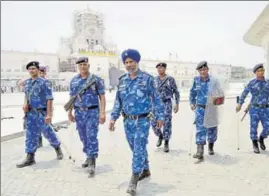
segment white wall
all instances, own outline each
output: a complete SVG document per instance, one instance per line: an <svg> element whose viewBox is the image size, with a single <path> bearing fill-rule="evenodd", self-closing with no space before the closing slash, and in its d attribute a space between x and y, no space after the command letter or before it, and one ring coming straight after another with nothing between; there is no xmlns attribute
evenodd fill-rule
<svg viewBox="0 0 269 196"><path fill-rule="evenodd" d="M10 51L5 51L1 50L1 73L3 74L6 72L10 73L11 72L15 75L16 75L20 72L26 72L26 64L31 61L39 61L41 65L48 66L49 66L49 72L56 73L59 71L58 64L58 56L57 54L49 53L38 53L30 52Z"/></svg>
<svg viewBox="0 0 269 196"><path fill-rule="evenodd" d="M265 52L265 64L264 62L265 70L265 77L268 78L269 78L269 31L266 36L263 37L262 42L262 46Z"/></svg>

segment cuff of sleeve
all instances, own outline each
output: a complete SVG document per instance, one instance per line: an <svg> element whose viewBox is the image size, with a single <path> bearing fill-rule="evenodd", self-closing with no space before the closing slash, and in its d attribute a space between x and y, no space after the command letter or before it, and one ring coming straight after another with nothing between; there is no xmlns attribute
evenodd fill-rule
<svg viewBox="0 0 269 196"><path fill-rule="evenodd" d="M53 100L54 99L53 96L46 96L46 100Z"/></svg>
<svg viewBox="0 0 269 196"><path fill-rule="evenodd" d="M166 119L163 117L159 117L157 116L156 120L164 121Z"/></svg>
<svg viewBox="0 0 269 196"><path fill-rule="evenodd" d="M102 95L106 93L105 92L104 90L99 91L101 90L98 90L98 93Z"/></svg>
<svg viewBox="0 0 269 196"><path fill-rule="evenodd" d="M114 121L116 121L118 118L118 116L113 115L112 114L110 119Z"/></svg>

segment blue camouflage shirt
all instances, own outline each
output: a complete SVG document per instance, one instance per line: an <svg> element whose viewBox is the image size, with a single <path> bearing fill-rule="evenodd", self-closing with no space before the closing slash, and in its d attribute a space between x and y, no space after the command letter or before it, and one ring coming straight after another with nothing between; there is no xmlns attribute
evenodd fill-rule
<svg viewBox="0 0 269 196"><path fill-rule="evenodd" d="M79 107L87 107L99 105L99 95L105 94L104 85L104 84L103 80L99 77L95 75L94 75L96 82L87 89L85 93L81 96L77 96L74 102L74 106ZM78 74L71 80L70 85L70 96L73 96L77 94L79 90L83 87L87 80L87 78L83 79L80 74Z"/></svg>
<svg viewBox="0 0 269 196"><path fill-rule="evenodd" d="M174 78L170 76L167 76L161 80L159 76L156 76L155 78L155 82L159 93L163 101L170 99L172 99L174 94L175 99L175 103L178 104L179 104L180 96L176 83ZM166 83L163 83L164 82Z"/></svg>
<svg viewBox="0 0 269 196"><path fill-rule="evenodd" d="M198 76L194 78L193 84L191 90L190 88L190 93L189 100L190 104L196 105L197 104L202 105L206 105L207 104L208 90L208 86L210 79L210 75L207 80L204 81L200 76Z"/></svg>
<svg viewBox="0 0 269 196"><path fill-rule="evenodd" d="M265 79L262 80L252 79L245 88L239 99L239 104L242 105L249 92L250 92L252 96L251 99L251 104L269 104L269 80L265 80Z"/></svg>
<svg viewBox="0 0 269 196"><path fill-rule="evenodd" d="M53 100L52 89L51 82L43 78L39 77L34 80L30 78L30 79L25 80L24 85L24 91L26 95L31 108L46 108L47 104L47 100Z"/></svg>
<svg viewBox="0 0 269 196"><path fill-rule="evenodd" d="M138 74L136 78L132 79L130 78L129 74L126 74L121 77L119 83L113 110L111 114L111 120L117 120L120 115L121 110L128 115L138 115L147 113L152 112L153 105L155 109L154 114L157 120L164 120L164 106L159 96L155 85L154 84L154 77L138 69Z"/></svg>

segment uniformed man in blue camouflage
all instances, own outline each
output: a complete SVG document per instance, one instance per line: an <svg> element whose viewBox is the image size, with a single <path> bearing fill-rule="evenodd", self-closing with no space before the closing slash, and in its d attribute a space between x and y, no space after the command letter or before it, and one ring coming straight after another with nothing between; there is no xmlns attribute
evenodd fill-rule
<svg viewBox="0 0 269 196"><path fill-rule="evenodd" d="M121 77L120 78L117 92L109 126L109 130L113 131L115 122L119 118L121 111L124 119L124 126L126 137L133 154L132 165L132 172L133 172L127 192L132 195L136 193L136 189L138 181L150 176L148 157L146 146L148 142L148 138L150 125L150 115L154 106L154 115L157 120L157 127L161 128L164 122L164 106L157 91L154 81L154 77L140 70L138 65L141 57L138 51L133 49L126 49L121 56L123 62L128 72Z"/></svg>
<svg viewBox="0 0 269 196"><path fill-rule="evenodd" d="M39 69L39 76L42 78L46 79L46 67L44 66L40 66ZM42 133L39 138L39 142L38 147L39 148L43 146L42 137ZM52 129L52 126L51 125L47 125L46 128L47 129ZM48 132L45 131L44 133L46 134Z"/></svg>
<svg viewBox="0 0 269 196"><path fill-rule="evenodd" d="M25 160L21 163L16 166L20 168L34 164L35 164L35 153L38 147L38 142L42 131L44 135L55 149L58 159L62 159L63 155L60 146L60 142L57 138L55 132L51 129L46 129L47 126L51 125L52 113L52 100L53 102L52 88L48 80L42 78L38 76L39 72L39 62L33 61L26 65L26 68L30 74L31 78L26 80L24 83L24 89L26 100L25 104L23 109L25 113L26 129L26 150L27 156Z"/></svg>
<svg viewBox="0 0 269 196"><path fill-rule="evenodd" d="M99 123L103 124L105 121L105 95L104 82L101 78L94 74L89 72L90 65L87 57L81 57L75 62L78 66L79 74L72 79L70 83L70 96L76 96L79 91L84 88L89 83L93 80L96 81L87 89L85 89L84 93L76 97L74 104L74 116L72 113L72 108L68 113L68 117L71 122L76 122L76 127L78 131L80 139L83 145L83 151L86 155L86 161L82 165L83 169L84 168L88 167L90 175L95 175L96 159L98 158L99 148L99 142L97 137L99 128ZM98 104L100 99L100 105Z"/></svg>
<svg viewBox="0 0 269 196"><path fill-rule="evenodd" d="M173 95L175 99L175 103L174 112L177 113L178 111L179 102L180 96L175 80L172 76L168 76L166 73L167 64L165 63L160 63L156 65L156 66L159 76L155 76L155 83L157 87L159 93L164 104L165 108L165 120L164 125L162 130L156 127L156 122L155 117L152 121L152 125L155 135L159 137L159 138L156 145L159 148L162 144L163 139L165 141L164 146L164 152L169 152L169 142L172 132L172 101Z"/></svg>
<svg viewBox="0 0 269 196"><path fill-rule="evenodd" d="M258 64L253 68L253 72L256 74L256 78L252 80L248 83L239 99L239 102L236 108L237 113L238 112L240 111L246 97L247 97L248 93L251 93L252 97L251 96L249 115L250 113L250 137L252 141L254 153L260 153L259 147L258 144L259 142L261 150L266 150L266 145L265 147L264 139L268 137L269 133L269 79L265 79L264 74L265 70L263 64ZM258 136L257 130L259 122L261 122L263 129L259 137Z"/></svg>
<svg viewBox="0 0 269 196"><path fill-rule="evenodd" d="M203 160L204 150L204 145L206 145L206 137L208 140L208 147L209 155L214 155L214 151L213 149L215 141L216 143L217 137L217 127L206 128L204 125L204 119L207 102L209 84L211 76L208 74L209 69L206 61L202 61L197 65L196 70L198 70L200 76L195 77L193 83L193 84L190 90L190 94L189 98L191 109L196 112L195 113L196 135L195 139L196 137L197 152L193 157L198 159L199 160Z"/></svg>

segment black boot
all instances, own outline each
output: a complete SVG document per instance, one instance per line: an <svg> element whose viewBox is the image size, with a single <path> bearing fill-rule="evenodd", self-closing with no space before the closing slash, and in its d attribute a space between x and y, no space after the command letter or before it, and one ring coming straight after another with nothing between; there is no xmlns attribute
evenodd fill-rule
<svg viewBox="0 0 269 196"><path fill-rule="evenodd" d="M136 194L136 190L139 177L139 174L136 174L134 173L131 178L128 189L127 188L127 193L131 194L129 195L134 195Z"/></svg>
<svg viewBox="0 0 269 196"><path fill-rule="evenodd" d="M259 139L260 147L262 150L266 150L266 147L264 143L264 139L261 135Z"/></svg>
<svg viewBox="0 0 269 196"><path fill-rule="evenodd" d="M23 162L16 165L17 168L21 168L32 165L36 163L35 160L34 156L36 155L33 153L28 153L26 158Z"/></svg>
<svg viewBox="0 0 269 196"><path fill-rule="evenodd" d="M38 147L36 148L39 148L43 146L42 137L41 135L39 138Z"/></svg>
<svg viewBox="0 0 269 196"><path fill-rule="evenodd" d="M145 170L143 170L143 171L140 175L138 181L140 181L146 178L151 176L151 173L149 169Z"/></svg>
<svg viewBox="0 0 269 196"><path fill-rule="evenodd" d="M88 169L89 173L89 177L91 177L95 175L96 160L95 158L91 158L90 160L89 158Z"/></svg>
<svg viewBox="0 0 269 196"><path fill-rule="evenodd" d="M159 137L158 142L157 140L156 146L159 147L162 145L163 136L162 133Z"/></svg>
<svg viewBox="0 0 269 196"><path fill-rule="evenodd" d="M193 155L193 158L202 159L203 159L204 149L204 145L197 145L197 153Z"/></svg>
<svg viewBox="0 0 269 196"><path fill-rule="evenodd" d="M252 143L253 143L253 147L254 153L259 154L260 152L258 144L258 140L253 140Z"/></svg>
<svg viewBox="0 0 269 196"><path fill-rule="evenodd" d="M83 164L82 163L82 168L84 168L88 167L89 164L88 163L90 162L90 158L87 158Z"/></svg>
<svg viewBox="0 0 269 196"><path fill-rule="evenodd" d="M56 147L55 149L57 156L58 161L59 160L63 159L63 154L61 149L60 146Z"/></svg>
<svg viewBox="0 0 269 196"><path fill-rule="evenodd" d="M164 148L164 152L167 152L165 153L169 152L169 140L165 140Z"/></svg>
<svg viewBox="0 0 269 196"><path fill-rule="evenodd" d="M209 143L208 147L208 151L209 155L214 155L214 149L213 151L214 143Z"/></svg>

